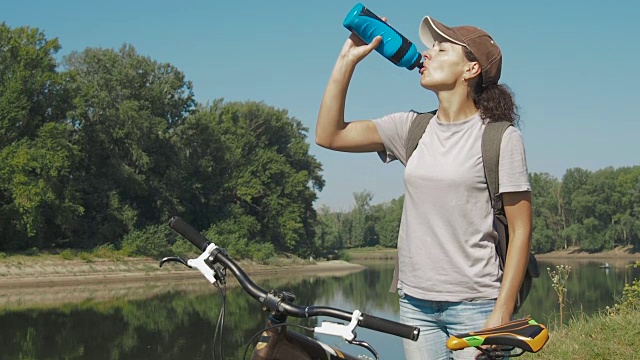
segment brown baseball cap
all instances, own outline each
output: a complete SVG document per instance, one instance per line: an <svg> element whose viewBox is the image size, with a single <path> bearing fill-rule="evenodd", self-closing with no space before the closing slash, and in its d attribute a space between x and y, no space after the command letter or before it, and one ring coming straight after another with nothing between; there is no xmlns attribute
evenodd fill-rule
<svg viewBox="0 0 640 360"><path fill-rule="evenodd" d="M435 41L443 41L452 42L467 48L473 53L478 60L481 68L484 86L492 84L497 84L501 74L502 60L501 50L489 34L481 29L471 26L466 26L448 27L426 15L420 24L419 34L422 41L427 47L432 47Z"/></svg>

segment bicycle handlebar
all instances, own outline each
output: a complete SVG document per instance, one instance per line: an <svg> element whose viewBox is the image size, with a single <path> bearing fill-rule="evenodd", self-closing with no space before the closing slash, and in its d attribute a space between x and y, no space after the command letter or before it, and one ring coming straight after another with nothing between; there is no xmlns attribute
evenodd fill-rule
<svg viewBox="0 0 640 360"><path fill-rule="evenodd" d="M201 251L205 251L210 241L200 233L180 218L174 215L169 221L169 226L189 241Z"/></svg>
<svg viewBox="0 0 640 360"><path fill-rule="evenodd" d="M238 264L217 248L209 259L213 263L217 262L232 272L244 290L255 299L262 303L268 302L276 307L280 311L288 315L301 318L320 316L326 316L348 321L352 319L352 313L340 309L321 306L302 306L296 305L283 298L275 298L269 293L254 283ZM357 324L362 327L416 341L420 332L420 328L385 319L362 313ZM211 242L200 233L180 218L176 216L169 221L169 226L202 251L206 249Z"/></svg>

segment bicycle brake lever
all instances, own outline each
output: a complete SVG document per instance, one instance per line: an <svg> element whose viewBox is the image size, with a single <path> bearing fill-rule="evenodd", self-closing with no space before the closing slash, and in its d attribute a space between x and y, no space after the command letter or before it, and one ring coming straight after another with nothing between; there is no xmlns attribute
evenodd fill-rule
<svg viewBox="0 0 640 360"><path fill-rule="evenodd" d="M364 341L359 341L355 340L357 335L355 330L362 314L359 310L355 310L352 315L351 322L347 325L325 321L322 322L321 326L314 329L314 332L341 337L351 344L365 348L373 354L377 360L379 359L379 355L371 345Z"/></svg>
<svg viewBox="0 0 640 360"><path fill-rule="evenodd" d="M171 257L166 257L161 260L159 264L159 267L162 267L164 263L171 262L176 262L181 264L187 267L191 268L191 266L183 259L179 257L175 256Z"/></svg>
<svg viewBox="0 0 640 360"><path fill-rule="evenodd" d="M314 331L318 333L336 336L341 337L346 340L350 342L356 338L355 329L357 326L360 317L362 313L358 310L355 310L352 315L352 320L348 325L344 325L344 324L325 321L322 322L320 327L315 327Z"/></svg>
<svg viewBox="0 0 640 360"><path fill-rule="evenodd" d="M199 270L204 277L212 284L214 284L217 282L214 270L208 265L207 260L214 260L208 258L217 247L214 243L210 243L207 248L198 258L194 259L188 259L187 263L189 267L194 267Z"/></svg>
<svg viewBox="0 0 640 360"><path fill-rule="evenodd" d="M179 257L166 257L162 259L160 263L160 267L167 262L177 262L186 266L190 268L195 268L200 271L205 278L212 284L217 283L216 274L217 272L223 279L224 277L220 272L220 270L214 271L211 266L208 265L207 260L211 260L213 259L208 259L211 254L217 247L215 244L211 243L207 248L198 258L194 259L190 259L186 261Z"/></svg>

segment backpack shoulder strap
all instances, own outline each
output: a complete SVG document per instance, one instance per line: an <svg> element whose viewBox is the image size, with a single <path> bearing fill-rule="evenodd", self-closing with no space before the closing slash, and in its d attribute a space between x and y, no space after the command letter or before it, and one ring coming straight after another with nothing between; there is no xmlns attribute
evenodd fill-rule
<svg viewBox="0 0 640 360"><path fill-rule="evenodd" d="M493 211L496 222L496 230L498 233L498 242L496 248L499 258L500 269L504 270L509 239L506 216L504 212L502 197L499 193L499 171L500 149L502 138L505 132L512 124L506 121L488 122L482 134L482 143L481 147L485 176L487 181L490 198ZM533 277L539 277L540 273L538 263L534 255L529 251L527 268L524 278L517 295L514 312L518 311L527 297L530 291Z"/></svg>
<svg viewBox="0 0 640 360"><path fill-rule="evenodd" d="M503 211L502 201L499 195L499 169L500 147L503 136L508 127L512 126L511 122L503 121L497 122L488 122L483 132L481 148L485 174L488 186L492 207L495 213L499 213Z"/></svg>
<svg viewBox="0 0 640 360"><path fill-rule="evenodd" d="M430 121L438 110L434 110L426 113L419 113L416 117L412 122L409 129L406 140L406 160L407 162L414 151L417 147L418 143L425 131Z"/></svg>

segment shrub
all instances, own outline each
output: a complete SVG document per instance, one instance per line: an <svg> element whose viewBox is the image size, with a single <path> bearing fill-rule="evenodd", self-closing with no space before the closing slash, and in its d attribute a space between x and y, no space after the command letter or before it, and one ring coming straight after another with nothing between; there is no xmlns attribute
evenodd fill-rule
<svg viewBox="0 0 640 360"><path fill-rule="evenodd" d="M171 255L180 256L195 255L199 255L196 247L185 239L179 238L171 247Z"/></svg>
<svg viewBox="0 0 640 360"><path fill-rule="evenodd" d="M165 225L152 225L139 230L133 230L124 237L122 241L122 251L126 254L132 256L148 256L157 258L173 254L172 253L171 243L175 240L175 236L169 227Z"/></svg>
<svg viewBox="0 0 640 360"><path fill-rule="evenodd" d="M87 252L80 252L78 255L79 258L84 261L88 263L90 263L94 262L94 259L91 253Z"/></svg>
<svg viewBox="0 0 640 360"><path fill-rule="evenodd" d="M62 259L67 260L71 260L75 258L75 255L71 249L65 249L59 254Z"/></svg>
<svg viewBox="0 0 640 360"><path fill-rule="evenodd" d="M248 247L248 256L253 260L258 262L265 263L272 257L276 256L276 251L274 246L270 243L250 243Z"/></svg>
<svg viewBox="0 0 640 360"><path fill-rule="evenodd" d="M93 257L115 260L121 260L123 257L122 253L116 249L116 247L112 244L109 243L97 246L92 252Z"/></svg>
<svg viewBox="0 0 640 360"><path fill-rule="evenodd" d="M344 250L340 250L338 253L338 259L340 259L348 262L349 261L351 260L351 255L348 251Z"/></svg>
<svg viewBox="0 0 640 360"><path fill-rule="evenodd" d="M31 256L35 256L40 254L40 250L37 248L35 246L24 251L24 255Z"/></svg>
<svg viewBox="0 0 640 360"><path fill-rule="evenodd" d="M211 241L221 248L224 248L230 256L236 260L243 259L250 259L259 262L264 263L277 254L274 246L270 243L264 243L250 242L248 239L236 234L223 235L218 232L216 228L211 228L206 232L205 236Z"/></svg>
<svg viewBox="0 0 640 360"><path fill-rule="evenodd" d="M640 310L640 279L634 279L631 284L625 284L620 301L617 307L621 310L637 311ZM640 261L636 261L636 263L628 266L631 267L640 268Z"/></svg>

